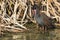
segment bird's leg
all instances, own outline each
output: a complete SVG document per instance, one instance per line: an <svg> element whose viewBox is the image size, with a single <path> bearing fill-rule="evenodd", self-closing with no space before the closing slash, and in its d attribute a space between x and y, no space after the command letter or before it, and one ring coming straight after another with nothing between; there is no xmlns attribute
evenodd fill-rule
<svg viewBox="0 0 60 40"><path fill-rule="evenodd" d="M41 29L41 27L38 23L37 25L37 30L40 31Z"/></svg>
<svg viewBox="0 0 60 40"><path fill-rule="evenodd" d="M45 32L46 28L44 25L44 30Z"/></svg>
<svg viewBox="0 0 60 40"><path fill-rule="evenodd" d="M41 31L42 29L42 27L40 27L37 29Z"/></svg>
<svg viewBox="0 0 60 40"><path fill-rule="evenodd" d="M41 30L44 31L44 26L43 27L42 25Z"/></svg>
<svg viewBox="0 0 60 40"><path fill-rule="evenodd" d="M47 27L45 25L44 30L46 33L47 31Z"/></svg>
<svg viewBox="0 0 60 40"><path fill-rule="evenodd" d="M46 31L46 27L44 26L42 26L42 31Z"/></svg>

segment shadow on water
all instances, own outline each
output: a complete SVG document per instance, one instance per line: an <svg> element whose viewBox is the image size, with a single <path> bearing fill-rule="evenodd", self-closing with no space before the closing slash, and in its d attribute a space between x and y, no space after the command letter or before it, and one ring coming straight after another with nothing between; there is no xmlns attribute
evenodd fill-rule
<svg viewBox="0 0 60 40"><path fill-rule="evenodd" d="M12 34L7 35L9 34L5 35L7 36L2 36L0 39L1 40L60 40L60 29L56 29L54 30L53 30L45 32L33 33L24 33Z"/></svg>

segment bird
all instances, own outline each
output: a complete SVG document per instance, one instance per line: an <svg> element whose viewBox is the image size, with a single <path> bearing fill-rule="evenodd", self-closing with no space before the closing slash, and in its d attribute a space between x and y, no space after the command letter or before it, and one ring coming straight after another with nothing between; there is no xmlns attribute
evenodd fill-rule
<svg viewBox="0 0 60 40"><path fill-rule="evenodd" d="M32 8L33 11L33 15L35 19L38 24L39 27L37 28L41 28L40 27L44 29L44 30L53 29L55 28L55 26L52 22L52 19L42 12L40 10L38 5L34 4Z"/></svg>

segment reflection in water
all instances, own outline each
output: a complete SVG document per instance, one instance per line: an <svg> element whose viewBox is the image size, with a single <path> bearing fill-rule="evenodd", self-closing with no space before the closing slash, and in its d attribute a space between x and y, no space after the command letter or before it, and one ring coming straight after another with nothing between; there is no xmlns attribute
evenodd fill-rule
<svg viewBox="0 0 60 40"><path fill-rule="evenodd" d="M60 31L59 33L60 30L58 29L53 30L55 31L50 31L46 32L42 33L44 32L36 33L25 33L13 34L9 36L1 37L0 40L60 40Z"/></svg>

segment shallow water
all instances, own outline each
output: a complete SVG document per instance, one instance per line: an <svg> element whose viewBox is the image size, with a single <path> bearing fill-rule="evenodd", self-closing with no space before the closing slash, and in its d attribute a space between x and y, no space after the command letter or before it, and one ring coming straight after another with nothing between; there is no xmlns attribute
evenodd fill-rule
<svg viewBox="0 0 60 40"><path fill-rule="evenodd" d="M31 32L27 33L23 33L11 34L8 35L8 34L4 36L0 37L0 40L60 40L60 29L57 29L53 30L45 32L41 32L37 33L33 32L29 33Z"/></svg>

